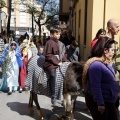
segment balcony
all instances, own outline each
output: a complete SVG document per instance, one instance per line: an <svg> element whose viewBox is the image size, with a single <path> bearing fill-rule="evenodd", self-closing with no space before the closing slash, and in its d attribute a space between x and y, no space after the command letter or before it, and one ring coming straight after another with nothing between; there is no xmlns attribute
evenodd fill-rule
<svg viewBox="0 0 120 120"><path fill-rule="evenodd" d="M59 19L60 21L64 21L67 22L69 18L69 10L71 2L71 0L59 0L60 5L59 9L60 7L59 12Z"/></svg>

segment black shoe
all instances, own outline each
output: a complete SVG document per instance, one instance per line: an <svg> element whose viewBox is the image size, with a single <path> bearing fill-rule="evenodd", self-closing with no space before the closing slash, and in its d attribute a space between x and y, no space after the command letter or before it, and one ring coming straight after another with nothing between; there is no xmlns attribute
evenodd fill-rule
<svg viewBox="0 0 120 120"><path fill-rule="evenodd" d="M56 106L56 98L51 98L51 100L52 106Z"/></svg>
<svg viewBox="0 0 120 120"><path fill-rule="evenodd" d="M57 106L55 101L51 106L53 107Z"/></svg>
<svg viewBox="0 0 120 120"><path fill-rule="evenodd" d="M12 92L15 92L15 90L12 90Z"/></svg>
<svg viewBox="0 0 120 120"><path fill-rule="evenodd" d="M11 95L12 93L13 92L8 92L8 95Z"/></svg>
<svg viewBox="0 0 120 120"><path fill-rule="evenodd" d="M19 90L19 93L22 93L22 90Z"/></svg>

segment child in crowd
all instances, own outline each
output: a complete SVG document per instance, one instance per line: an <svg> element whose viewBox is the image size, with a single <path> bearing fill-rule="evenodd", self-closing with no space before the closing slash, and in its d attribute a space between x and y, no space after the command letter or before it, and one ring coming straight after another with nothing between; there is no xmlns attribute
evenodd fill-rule
<svg viewBox="0 0 120 120"><path fill-rule="evenodd" d="M2 82L1 86L0 87L0 88L3 92L5 89L4 90L5 86L3 85L7 85L6 86L8 89L8 95L11 95L12 93L12 89L13 87L17 87L19 86L18 81L19 71L19 67L22 67L23 63L22 62L22 58L20 50L16 42L14 41L12 41L4 51L1 58L0 59L0 64L4 65L3 66ZM4 84L5 82L6 84Z"/></svg>

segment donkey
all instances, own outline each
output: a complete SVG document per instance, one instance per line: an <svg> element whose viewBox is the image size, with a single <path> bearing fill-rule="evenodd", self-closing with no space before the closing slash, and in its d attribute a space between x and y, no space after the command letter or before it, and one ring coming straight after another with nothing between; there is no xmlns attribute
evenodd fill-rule
<svg viewBox="0 0 120 120"><path fill-rule="evenodd" d="M57 87L55 88L60 89L56 91L56 97L57 95L59 100L59 94L60 96L61 97L63 93L64 100L62 101L64 101L66 117L71 118L68 120L73 120L73 113L74 105L75 101L81 90L82 79L83 63L81 62L75 62L69 63L71 62L64 62L63 65L56 69L56 75L57 73L56 81ZM28 64L27 69L28 73L26 81L26 88L27 86L30 90L30 94L29 105L28 104L30 114L32 115L34 114L33 105L33 101L35 102L37 109L38 114L41 119L44 120L43 114L40 107L37 96L37 94L41 94L46 95L49 89L46 89L49 87L47 81L48 83L47 79L49 78L45 72L43 71L43 67L45 58L41 56L42 57L36 56L35 56L31 58ZM58 76L58 80L57 78ZM58 92L59 90L59 93Z"/></svg>
<svg viewBox="0 0 120 120"><path fill-rule="evenodd" d="M66 71L64 79L63 95L64 100L62 101L64 101L65 111L65 115L62 116L58 119L61 120L72 120L74 119L74 115L73 115L75 107L75 102L77 98L77 97L82 91L82 75L84 64L84 62L73 62L70 64L69 65Z"/></svg>
<svg viewBox="0 0 120 120"><path fill-rule="evenodd" d="M45 58L41 56L39 57L40 56L35 56L33 57L32 57L28 63L27 69L28 73L26 81L26 88L27 86L29 90L30 88L30 93L29 106L29 110L30 114L33 114L34 113L33 106L33 101L35 102L37 109L38 114L42 120L44 119L40 106L38 102L37 94L38 96L38 94L43 95L51 96L50 95L49 91L50 91L49 87L48 83L49 85L49 76L43 69L44 62ZM56 83L55 92L57 99L61 100L63 93L63 84L65 73L67 68L70 63L71 62L64 62L61 66L56 69Z"/></svg>

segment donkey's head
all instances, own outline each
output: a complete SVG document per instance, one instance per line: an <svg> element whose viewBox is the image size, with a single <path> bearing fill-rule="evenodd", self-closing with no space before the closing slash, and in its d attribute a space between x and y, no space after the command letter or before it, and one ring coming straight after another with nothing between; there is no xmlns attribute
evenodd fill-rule
<svg viewBox="0 0 120 120"><path fill-rule="evenodd" d="M75 91L76 92L82 88L82 75L84 64L84 62L74 62L70 63L70 64L67 69L65 74L65 78L64 83L65 81L64 85L64 89L65 91L74 92Z"/></svg>

